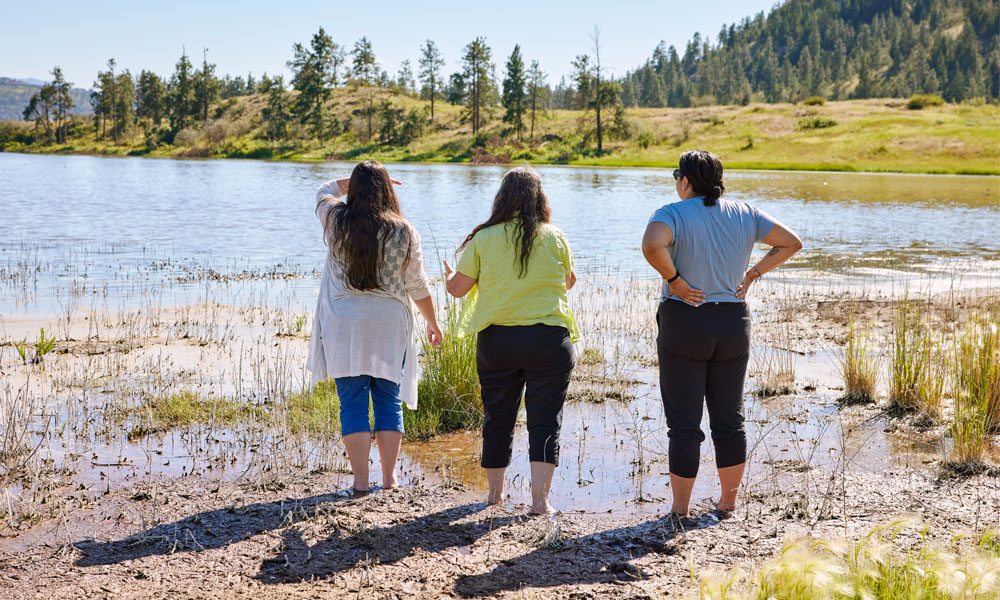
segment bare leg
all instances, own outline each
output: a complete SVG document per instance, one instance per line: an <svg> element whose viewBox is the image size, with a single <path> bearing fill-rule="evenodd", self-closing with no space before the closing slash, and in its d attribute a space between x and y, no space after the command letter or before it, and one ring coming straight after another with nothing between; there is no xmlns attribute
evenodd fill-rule
<svg viewBox="0 0 1000 600"><path fill-rule="evenodd" d="M548 500L549 494L554 473L555 465L550 463L535 461L530 462L531 480L532 506L531 512L534 514L549 514L555 512Z"/></svg>
<svg viewBox="0 0 1000 600"><path fill-rule="evenodd" d="M670 484L673 496L672 512L682 516L687 516L689 511L689 504L695 478L686 478L670 473Z"/></svg>
<svg viewBox="0 0 1000 600"><path fill-rule="evenodd" d="M741 482L745 466L745 462L740 464L728 467L718 469L718 471L721 487L721 496L717 506L720 510L735 510L737 495Z"/></svg>
<svg viewBox="0 0 1000 600"><path fill-rule="evenodd" d="M376 431L375 436L381 461L383 487L386 489L393 489L399 486L396 474L396 467L403 433L395 431Z"/></svg>
<svg viewBox="0 0 1000 600"><path fill-rule="evenodd" d="M488 504L500 504L503 500L505 473L506 468L485 468L486 476L488 481L489 487Z"/></svg>
<svg viewBox="0 0 1000 600"><path fill-rule="evenodd" d="M346 435L343 439L348 455L354 477L354 481L353 488L358 491L369 491L369 458L371 442L371 436L369 432L365 431Z"/></svg>

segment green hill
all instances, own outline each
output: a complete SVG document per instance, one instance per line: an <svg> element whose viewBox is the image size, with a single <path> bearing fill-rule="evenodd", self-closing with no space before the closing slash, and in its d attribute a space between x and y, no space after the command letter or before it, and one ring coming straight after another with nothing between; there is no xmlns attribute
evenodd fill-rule
<svg viewBox="0 0 1000 600"><path fill-rule="evenodd" d="M335 88L326 110L338 131L323 139L310 138L306 126L290 122L288 139L270 141L263 114L268 96L252 95L222 101L210 110L210 119L182 129L170 142L152 130L148 136L136 127L116 145L108 136L97 140L92 121L74 124L68 144L46 144L30 123L0 123L0 151L177 157L324 160L442 161L503 164L524 162L613 166L676 166L680 152L699 147L719 153L728 168L1000 174L1000 107L989 104L940 104L913 111L903 99L877 99L833 101L820 105L781 103L682 108L631 108L621 114L623 132L607 134L604 153L596 153L588 119L582 111L551 110L539 115L532 138L519 141L507 134L500 109L485 110L480 135L473 135L463 106L442 102L436 103L434 124L426 124L417 136L405 143L385 139L384 117L376 115L374 138L368 139L364 108L368 94L374 92L376 104L387 101L401 121L403 113L426 113L428 102L382 89Z"/></svg>
<svg viewBox="0 0 1000 600"><path fill-rule="evenodd" d="M722 28L714 39L696 34L682 50L660 44L646 63L622 78L622 102L627 106L651 107L798 101L813 95L833 99L889 97L908 97L915 93L937 93L950 102L977 98L1000 99L1000 4L995 0L788 0L770 11Z"/></svg>
<svg viewBox="0 0 1000 600"><path fill-rule="evenodd" d="M34 85L15 79L0 76L0 120L22 120L23 112L28 103L31 96L40 90L41 86ZM83 115L92 114L92 108L89 101L90 91L81 89L75 88L70 91L74 102L74 107L71 112L76 115Z"/></svg>

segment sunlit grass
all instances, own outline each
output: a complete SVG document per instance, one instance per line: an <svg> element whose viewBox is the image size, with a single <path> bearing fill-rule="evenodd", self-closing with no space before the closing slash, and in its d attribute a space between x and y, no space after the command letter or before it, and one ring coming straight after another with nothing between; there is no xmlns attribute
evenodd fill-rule
<svg viewBox="0 0 1000 600"><path fill-rule="evenodd" d="M1000 333L998 329L999 310L994 306L976 315L961 334L956 345L955 370L953 381L954 419L949 429L953 440L949 462L951 468L961 471L978 471L985 465L990 435L1000 429Z"/></svg>
<svg viewBox="0 0 1000 600"><path fill-rule="evenodd" d="M474 429L482 425L483 415L480 386L476 364L476 336L456 337L453 333L456 329L460 311L461 301L446 299L442 326L444 333L442 344L436 349L424 340L422 349L424 356L423 370L418 385L418 408L414 411L404 408L404 425L408 439L422 439L453 431Z"/></svg>
<svg viewBox="0 0 1000 600"><path fill-rule="evenodd" d="M949 598L996 598L1000 591L1000 558L995 530L987 530L971 540L956 540L949 546L931 542L923 537L915 548L907 548L899 539L900 532L911 524L906 521L897 521L874 529L866 536L852 542L806 539L786 542L778 555L767 561L750 577L739 569L705 575L697 580L699 597L706 600L740 600L761 599L804 600L825 599L834 600L861 599L911 600Z"/></svg>
<svg viewBox="0 0 1000 600"><path fill-rule="evenodd" d="M875 349L871 346L866 330L858 328L853 313L849 318L844 350L844 354L841 360L841 368L844 384L844 395L841 400L847 404L870 403L876 401L876 395L878 376L881 365L881 358Z"/></svg>

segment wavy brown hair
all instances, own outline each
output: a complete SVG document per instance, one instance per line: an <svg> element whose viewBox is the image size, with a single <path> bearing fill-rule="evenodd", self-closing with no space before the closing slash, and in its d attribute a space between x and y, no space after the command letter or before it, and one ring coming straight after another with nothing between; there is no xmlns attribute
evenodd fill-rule
<svg viewBox="0 0 1000 600"><path fill-rule="evenodd" d="M346 202L337 204L328 217L328 243L337 256L344 262L347 282L350 287L359 290L368 290L380 287L379 274L383 266L385 245L391 240L403 234L409 235L409 225L402 216L392 182L384 166L380 162L368 160L360 163L354 168L350 179Z"/></svg>
<svg viewBox="0 0 1000 600"><path fill-rule="evenodd" d="M480 230L500 223L510 223L514 224L513 241L515 245L520 247L520 263L519 278L523 278L526 274L531 251L539 226L550 221L551 211L538 173L529 167L524 166L514 168L505 173L493 202L491 214L487 221L475 227L458 248L460 253Z"/></svg>

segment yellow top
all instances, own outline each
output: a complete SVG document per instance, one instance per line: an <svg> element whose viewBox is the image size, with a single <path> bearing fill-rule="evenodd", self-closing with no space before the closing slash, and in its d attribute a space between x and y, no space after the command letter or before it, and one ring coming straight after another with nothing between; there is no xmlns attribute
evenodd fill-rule
<svg viewBox="0 0 1000 600"><path fill-rule="evenodd" d="M566 278L573 268L572 252L563 232L553 224L543 224L538 228L524 277L520 277L520 247L515 246L515 228L513 223L508 222L491 226L479 231L464 250L457 266L457 271L478 281L463 304L456 334L461 337L479 332L490 325L513 326L543 324L567 327L573 342L579 341L579 329L567 298Z"/></svg>

